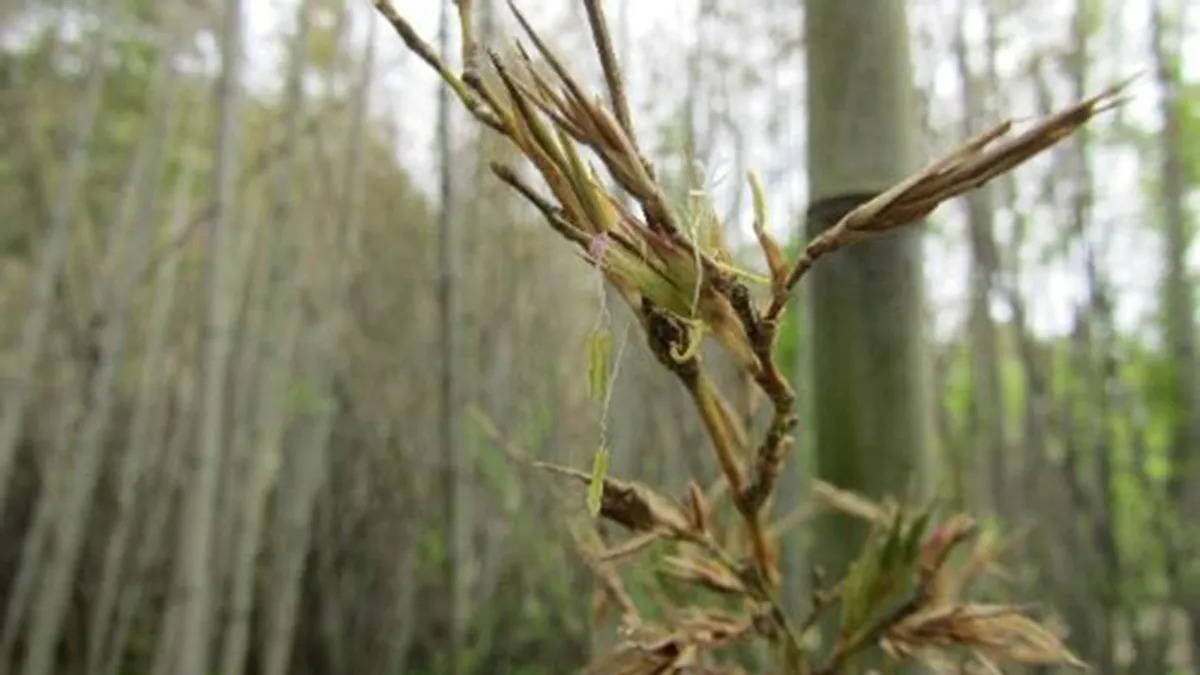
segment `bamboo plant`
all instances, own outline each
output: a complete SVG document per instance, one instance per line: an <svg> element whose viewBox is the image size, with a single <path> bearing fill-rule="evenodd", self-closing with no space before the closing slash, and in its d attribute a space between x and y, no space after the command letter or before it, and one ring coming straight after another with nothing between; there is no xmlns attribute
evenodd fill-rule
<svg viewBox="0 0 1200 675"><path fill-rule="evenodd" d="M974 603L966 594L972 583L990 567L1000 548L964 513L937 519L933 509L878 503L818 482L815 489L817 505L865 518L872 526L860 556L840 579L816 585L804 616L789 616L782 598L776 527L768 521L771 496L793 441L796 397L775 359L776 338L792 291L822 256L915 223L946 201L978 187L1053 146L1117 102L1120 85L1046 117L1018 133L1007 120L973 137L845 216L790 260L767 232L766 198L753 174L747 177L754 204L754 230L770 276L764 279L735 267L712 208L699 224L669 200L636 135L601 0L582 0L604 77L605 96L591 94L517 8L509 4L533 51L517 40L509 56L473 41L471 0L457 0L464 68L457 73L386 0L374 0L377 10L411 51L436 71L476 121L511 142L540 178L540 190L511 164L491 163L493 173L530 203L586 263L597 269L633 311L650 351L690 394L714 450L724 483L722 491L736 512L736 533L714 525L715 494L693 485L682 499L673 499L639 482L607 476L606 449L600 448L592 470L540 465L589 486L587 503L595 515L624 527L630 537L607 549L594 538L582 547L607 596L621 611L621 640L588 667L591 673L735 673L737 667L718 664L723 647L761 640L771 645L781 673L808 675L846 673L867 650L878 647L895 660L915 660L956 672L962 656L994 669L1005 663L1081 665L1055 634L1015 605ZM669 575L727 597L728 603L655 608L668 620L647 618L626 589L614 563L649 553L651 544L666 542L672 552L657 562ZM771 405L770 421L760 439L749 437L750 422L734 411L706 369L698 347L706 336L714 339L756 384ZM589 343L592 394L604 399L611 375L611 339L597 333ZM820 620L835 613L836 633L819 649L811 638Z"/></svg>

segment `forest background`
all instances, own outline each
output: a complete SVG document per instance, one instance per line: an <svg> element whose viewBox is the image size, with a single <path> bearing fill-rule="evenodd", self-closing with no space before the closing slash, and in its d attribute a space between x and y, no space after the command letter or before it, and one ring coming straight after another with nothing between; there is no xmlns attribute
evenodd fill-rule
<svg viewBox="0 0 1200 675"><path fill-rule="evenodd" d="M1 0L0 11L0 673L189 673L180 657L199 640L217 673L327 673L562 672L582 665L609 641L610 616L570 534L585 496L514 461L514 454L588 470L603 426L614 476L637 478L676 495L720 475L687 395L636 338L621 349L611 404L603 409L588 396L586 340L598 321L630 337L630 314L598 292L598 280L487 167L512 152L440 97L436 79L365 2L344 1ZM776 513L791 514L782 563L789 579L805 579L816 538L805 517L813 474L823 474L817 430L846 414L827 382L883 349L891 332L922 335L901 377L920 389L902 408L920 415L922 475L945 505L974 512L1012 541L999 584L1007 596L1028 599L1100 673L1200 673L1200 365L1195 336L1200 248L1192 244L1200 205L1200 13L1185 0L939 0L906 3L907 21L889 23L911 53L911 145L928 158L1003 118L1035 119L1136 73L1125 103L1059 146L968 198L948 203L904 236L919 284L883 313L851 302L832 308L802 284L780 335L781 362L801 401L796 444L780 483ZM806 4L795 0L610 1L608 9L640 137L664 184L710 193L738 263L759 271L746 171L761 175L774 236L793 254L803 243L813 161L805 118L829 99L808 100L806 54ZM581 72L601 82L581 5L530 0L519 6ZM476 0L479 35L499 42L519 34L507 6ZM884 435L877 456L834 482L878 486L891 465ZM395 3L430 42L439 36L437 3ZM823 351L849 324L880 337L861 351ZM862 410L885 409L893 392L864 383L849 388ZM904 286L900 269L881 271L877 284ZM450 55L459 47L452 29L441 44Z"/></svg>

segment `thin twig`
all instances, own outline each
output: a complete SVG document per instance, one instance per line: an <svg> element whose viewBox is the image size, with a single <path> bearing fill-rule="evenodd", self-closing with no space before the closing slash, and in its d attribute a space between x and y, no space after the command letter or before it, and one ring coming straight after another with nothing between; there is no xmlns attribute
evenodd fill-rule
<svg viewBox="0 0 1200 675"><path fill-rule="evenodd" d="M407 47L416 54L439 74L441 78L456 94L470 113L483 124L504 134L503 122L497 114L487 107L487 103L480 98L467 86L465 82L452 71L437 54L433 47L423 40L411 25L398 14L389 0L374 0L375 7L390 24Z"/></svg>
<svg viewBox="0 0 1200 675"><path fill-rule="evenodd" d="M802 637L815 627L817 623L828 609L841 600L844 590L844 581L840 581L830 588L814 590L812 594L812 604L808 612L798 628L799 635Z"/></svg>
<svg viewBox="0 0 1200 675"><path fill-rule="evenodd" d="M766 584L760 575L747 579L740 565L732 558L728 552L714 541L711 536L692 533L687 540L701 548L728 571L745 581L756 599L765 603L770 610L770 616L789 648L796 652L804 651L802 640L804 632L794 625L784 609L774 587Z"/></svg>
<svg viewBox="0 0 1200 675"><path fill-rule="evenodd" d="M455 0L458 11L460 23L461 47L461 56L464 72L475 72L478 58L474 37L473 22L473 11L474 5L473 0Z"/></svg>
<svg viewBox="0 0 1200 675"><path fill-rule="evenodd" d="M618 61L608 29L606 17L600 0L584 0L595 44L601 63L614 112L619 123L631 139L635 138L628 104Z"/></svg>
<svg viewBox="0 0 1200 675"><path fill-rule="evenodd" d="M727 413L713 391L713 385L706 375L699 374L692 383L684 382L694 400L714 445L718 461L733 492L737 494L743 491L745 486L745 478L739 462L740 452L735 446L733 434L727 419Z"/></svg>
<svg viewBox="0 0 1200 675"><path fill-rule="evenodd" d="M1129 84L1128 80L1045 118L1022 133L1010 138L1005 138L1012 125L1011 120L1006 120L968 140L930 163L926 167L846 214L832 227L816 237L802 252L790 268L784 288L775 294L764 319L769 322L777 321L784 310L791 291L817 260L827 254L867 238L906 226L926 216L944 202L982 186L992 179L1015 168L1068 137L1093 117L1120 104L1119 93Z"/></svg>
<svg viewBox="0 0 1200 675"><path fill-rule="evenodd" d="M590 245L591 239L564 219L560 209L542 197L530 186L520 178L512 168L499 162L491 162L492 172L503 182L509 185L541 212L554 230L569 240L586 249Z"/></svg>
<svg viewBox="0 0 1200 675"><path fill-rule="evenodd" d="M691 394L712 441L715 453L731 491L735 496L735 504L744 521L754 556L755 566L768 588L776 588L780 579L768 532L764 526L758 508L748 508L748 502L741 497L746 494L746 480L739 461L740 452L737 448L728 412L715 394L711 381L701 372L692 379L683 379L684 383Z"/></svg>

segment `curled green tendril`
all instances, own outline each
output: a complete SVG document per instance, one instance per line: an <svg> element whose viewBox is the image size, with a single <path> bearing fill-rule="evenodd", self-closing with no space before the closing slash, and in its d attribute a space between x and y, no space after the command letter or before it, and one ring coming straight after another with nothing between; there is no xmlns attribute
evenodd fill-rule
<svg viewBox="0 0 1200 675"><path fill-rule="evenodd" d="M696 357L703 338L703 332L705 328L703 321L696 319L681 319L682 322L686 324L687 328L684 333L689 339L685 345L675 344L671 345L670 354L677 363L684 363Z"/></svg>

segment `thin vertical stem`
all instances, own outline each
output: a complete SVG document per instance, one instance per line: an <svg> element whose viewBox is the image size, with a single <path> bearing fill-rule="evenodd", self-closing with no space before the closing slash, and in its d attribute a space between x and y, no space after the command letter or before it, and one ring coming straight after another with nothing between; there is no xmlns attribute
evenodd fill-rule
<svg viewBox="0 0 1200 675"><path fill-rule="evenodd" d="M619 123L631 141L635 138L631 117L617 55L614 49L605 14L601 0L584 0L593 37L601 63L614 112Z"/></svg>
<svg viewBox="0 0 1200 675"><path fill-rule="evenodd" d="M213 212L209 243L208 304L204 330L204 367L201 387L200 420L197 432L196 468L191 489L187 491L183 526L181 530L178 588L181 598L177 660L172 670L179 675L205 675L208 671L213 599L210 562L213 546L215 496L225 434L224 403L227 364L231 340L229 284L226 260L228 256L232 213L238 170L237 152L239 129L241 52L242 48L242 0L226 0L222 28L222 68L216 91L217 132L215 138Z"/></svg>
<svg viewBox="0 0 1200 675"><path fill-rule="evenodd" d="M441 349L439 384L439 432L441 443L444 530L446 551L442 569L445 586L451 644L447 654L447 674L458 675L462 670L462 658L465 647L465 621L461 584L462 560L458 560L462 530L459 498L461 459L457 429L457 391L455 315L456 261L454 247L454 227L455 223L452 160L452 148L449 88L439 86L437 105L437 147L439 160L439 201L437 253L439 271L437 295ZM450 0L442 0L437 48L444 57L449 52L451 21L449 6Z"/></svg>

